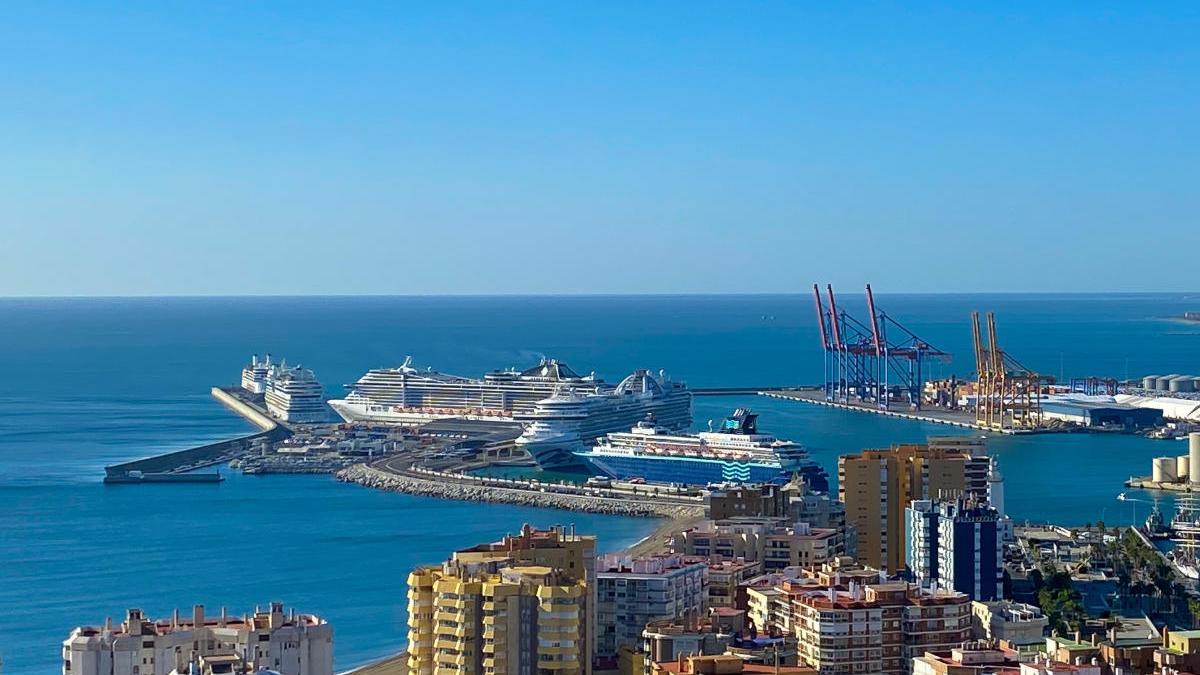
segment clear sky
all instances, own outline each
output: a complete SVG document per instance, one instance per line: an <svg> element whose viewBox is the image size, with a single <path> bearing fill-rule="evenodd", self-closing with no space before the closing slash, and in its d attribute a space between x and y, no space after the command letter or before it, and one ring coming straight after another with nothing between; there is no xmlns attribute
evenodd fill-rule
<svg viewBox="0 0 1200 675"><path fill-rule="evenodd" d="M870 280L879 291L1198 290L1200 280L1200 3L650 3L236 2L22 3L5 6L0 34L0 295L723 292L802 291L817 279L852 288Z"/></svg>

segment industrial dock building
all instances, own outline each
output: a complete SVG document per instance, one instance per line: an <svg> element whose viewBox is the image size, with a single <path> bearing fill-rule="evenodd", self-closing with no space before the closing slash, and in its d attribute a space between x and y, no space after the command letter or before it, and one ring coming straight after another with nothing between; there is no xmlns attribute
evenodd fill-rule
<svg viewBox="0 0 1200 675"><path fill-rule="evenodd" d="M1088 400L1080 398L1052 398L1043 401L1041 405L1043 417L1047 419L1064 421L1086 427L1105 428L1114 428L1130 431L1161 426L1163 422L1163 411L1156 408L1136 406L1104 400Z"/></svg>

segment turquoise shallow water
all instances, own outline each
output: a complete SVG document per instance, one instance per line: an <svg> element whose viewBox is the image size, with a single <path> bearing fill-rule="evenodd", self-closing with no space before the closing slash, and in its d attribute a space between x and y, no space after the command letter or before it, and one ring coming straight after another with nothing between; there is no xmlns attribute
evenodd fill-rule
<svg viewBox="0 0 1200 675"><path fill-rule="evenodd" d="M277 598L335 621L337 666L346 667L392 652L403 642L404 576L416 564L438 561L454 548L496 538L524 523L570 523L600 536L602 550L639 540L654 524L649 521L430 500L374 492L321 477L233 477L222 485L104 486L99 482L104 464L243 433L248 426L210 399L209 386L232 381L251 352L269 350L314 368L331 395L370 367L399 363L407 353L444 371L474 375L495 367L526 365L545 353L614 380L636 367L663 368L697 386L815 383L822 376L812 309L806 296L548 298L331 298L3 300L0 306L0 649L7 675L58 672L58 644L73 625L117 617L134 605L158 615L197 602L241 611ZM1163 319L1200 306L1200 298L1172 295L1110 296L894 296L880 298L884 307L941 348L966 356L970 348L966 319L971 308L996 309L1004 345L1030 365L1050 373L1113 375L1200 371L1200 326ZM1127 437L1070 435L999 439L993 442L1007 476L1009 509L1017 519L1128 522L1145 516L1146 506L1113 498L1129 473L1147 473L1150 456L1179 453L1181 444ZM697 426L741 403L760 410L762 428L805 442L833 474L840 453L953 431L947 428L752 397L697 400ZM937 370L967 375L973 366L961 359ZM860 301L847 297L843 303L854 312Z"/></svg>

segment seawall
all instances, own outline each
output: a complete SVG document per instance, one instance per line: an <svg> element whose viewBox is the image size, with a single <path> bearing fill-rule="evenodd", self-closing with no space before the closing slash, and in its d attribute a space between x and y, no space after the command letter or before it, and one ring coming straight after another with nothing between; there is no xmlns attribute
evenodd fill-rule
<svg viewBox="0 0 1200 675"><path fill-rule="evenodd" d="M118 482L132 471L144 474L166 474L183 471L187 471L228 461L259 439L278 440L291 435L291 431L275 422L272 418L219 387L214 387L211 394L225 406L247 419L262 431L231 439L105 467L106 482Z"/></svg>
<svg viewBox="0 0 1200 675"><path fill-rule="evenodd" d="M357 464L336 473L337 480L360 484L371 488L422 496L488 503L499 503L542 508L555 508L583 512L615 515L677 519L694 517L704 511L701 505L691 505L656 503L649 496L644 500L602 498L483 485L446 482L388 472L362 464Z"/></svg>

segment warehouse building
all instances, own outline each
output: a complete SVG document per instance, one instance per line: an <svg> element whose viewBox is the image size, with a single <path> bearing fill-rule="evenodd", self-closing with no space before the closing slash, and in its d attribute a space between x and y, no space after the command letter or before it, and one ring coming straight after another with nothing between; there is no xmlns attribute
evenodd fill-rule
<svg viewBox="0 0 1200 675"><path fill-rule="evenodd" d="M1131 430L1155 427L1163 424L1163 415L1161 410L1153 408L1142 408L1114 402L1099 402L1075 399L1050 399L1042 402L1043 416L1048 419L1055 419L1090 427L1115 427Z"/></svg>

